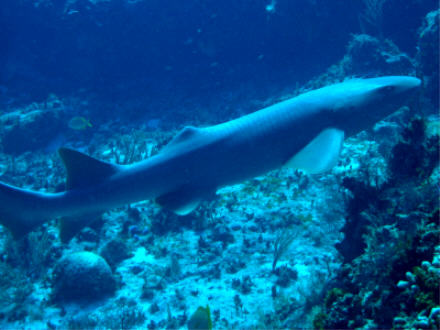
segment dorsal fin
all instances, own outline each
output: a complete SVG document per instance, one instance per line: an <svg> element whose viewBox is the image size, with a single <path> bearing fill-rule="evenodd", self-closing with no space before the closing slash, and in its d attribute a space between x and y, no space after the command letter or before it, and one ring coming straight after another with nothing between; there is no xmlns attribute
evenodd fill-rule
<svg viewBox="0 0 440 330"><path fill-rule="evenodd" d="M118 171L117 166L112 164L101 161L78 151L63 147L59 149L59 154L65 166L67 172L66 189L84 188L92 184L98 184Z"/></svg>
<svg viewBox="0 0 440 330"><path fill-rule="evenodd" d="M191 126L186 126L162 149L162 152L166 151L191 140L195 136L200 133L202 129Z"/></svg>

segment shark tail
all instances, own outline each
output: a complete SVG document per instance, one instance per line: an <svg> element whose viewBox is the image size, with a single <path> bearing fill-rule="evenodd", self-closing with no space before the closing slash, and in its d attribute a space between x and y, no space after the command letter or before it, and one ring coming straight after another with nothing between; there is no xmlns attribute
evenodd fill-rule
<svg viewBox="0 0 440 330"><path fill-rule="evenodd" d="M61 217L60 236L63 242L70 240L74 235L91 222L95 215L100 213L84 214L77 214L67 207L63 206L64 194L58 194L44 193L16 187L0 182L0 224L6 227L12 234L15 239L19 239L40 225L53 218ZM98 184L106 179L118 171L119 167L115 165L100 161L82 153L68 148L61 148L59 151L60 156L66 168L67 175L66 182L66 191L86 188L92 184ZM73 212L74 216L70 216Z"/></svg>
<svg viewBox="0 0 440 330"><path fill-rule="evenodd" d="M47 219L43 217L39 211L43 209L45 204L45 199L41 193L15 187L0 182L0 224L6 227L12 234L15 239L19 239L47 220Z"/></svg>

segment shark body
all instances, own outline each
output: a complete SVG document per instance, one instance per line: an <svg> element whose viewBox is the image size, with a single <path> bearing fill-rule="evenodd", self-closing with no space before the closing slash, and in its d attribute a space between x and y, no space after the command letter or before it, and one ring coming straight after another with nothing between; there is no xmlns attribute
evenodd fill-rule
<svg viewBox="0 0 440 330"><path fill-rule="evenodd" d="M308 92L231 121L204 128L186 127L166 146L155 156L131 165L117 165L103 162L71 149L62 148L58 151L67 169L66 191L59 193L44 193L23 189L0 183L0 223L10 229L14 237L20 237L46 221L61 216L62 222L60 236L65 242L90 222L83 217L92 214L146 199L155 199L162 206L181 214L189 213L206 197L213 194L221 187L237 183L286 165L307 170L312 173L321 173L333 167L337 160L344 138L370 127L376 122L400 108L419 87L421 83L418 78L403 76L388 76L369 79L355 79Z"/></svg>

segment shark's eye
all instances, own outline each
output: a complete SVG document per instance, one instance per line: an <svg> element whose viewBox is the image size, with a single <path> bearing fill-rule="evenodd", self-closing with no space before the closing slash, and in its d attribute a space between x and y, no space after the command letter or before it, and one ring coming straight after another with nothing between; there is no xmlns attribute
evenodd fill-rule
<svg viewBox="0 0 440 330"><path fill-rule="evenodd" d="M393 86L385 86L381 88L380 87L380 92L388 94L389 93L393 92L395 89L395 87Z"/></svg>

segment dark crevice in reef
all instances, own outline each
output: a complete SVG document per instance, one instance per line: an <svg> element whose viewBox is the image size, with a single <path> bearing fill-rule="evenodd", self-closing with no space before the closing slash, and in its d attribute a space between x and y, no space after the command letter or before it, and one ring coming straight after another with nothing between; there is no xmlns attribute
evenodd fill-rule
<svg viewBox="0 0 440 330"><path fill-rule="evenodd" d="M383 184L371 184L371 175L367 173L361 178L347 177L343 179L343 186L350 192L347 203L347 221L343 229L345 237L337 247L344 259L342 269L334 282L332 290L328 291L322 311L316 316L314 325L318 328L349 328L370 326L384 328L439 327L439 317L429 317L431 309L439 304L439 261L434 256L440 232L438 225L440 215L438 205L439 193L437 184L430 181L430 177L439 161L439 135L427 136L425 123L422 118L414 117L402 132L400 140L393 148L388 159L388 176ZM419 315L426 315L421 319Z"/></svg>

